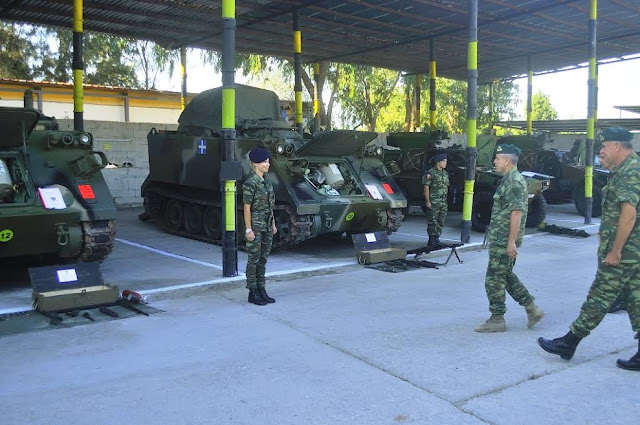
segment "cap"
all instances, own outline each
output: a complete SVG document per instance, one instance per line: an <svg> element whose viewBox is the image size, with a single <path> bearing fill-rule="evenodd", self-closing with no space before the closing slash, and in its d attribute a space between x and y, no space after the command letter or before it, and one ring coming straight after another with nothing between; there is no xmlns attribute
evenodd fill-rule
<svg viewBox="0 0 640 425"><path fill-rule="evenodd" d="M602 141L607 141L628 142L633 139L633 134L627 130L621 127L608 127L601 130L600 136Z"/></svg>
<svg viewBox="0 0 640 425"><path fill-rule="evenodd" d="M249 153L249 159L250 159L252 163L259 163L263 162L269 158L270 158L270 154L269 153L266 149L258 147L252 149Z"/></svg>
<svg viewBox="0 0 640 425"><path fill-rule="evenodd" d="M445 153L439 153L434 156L434 162L439 162L447 159L447 154Z"/></svg>
<svg viewBox="0 0 640 425"><path fill-rule="evenodd" d="M512 154L518 156L520 156L521 152L521 150L517 147L512 144L501 144L497 146L496 150L496 154Z"/></svg>

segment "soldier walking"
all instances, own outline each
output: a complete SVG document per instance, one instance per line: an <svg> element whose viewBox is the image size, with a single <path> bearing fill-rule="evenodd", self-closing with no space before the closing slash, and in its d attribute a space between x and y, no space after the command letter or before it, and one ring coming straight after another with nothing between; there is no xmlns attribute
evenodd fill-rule
<svg viewBox="0 0 640 425"><path fill-rule="evenodd" d="M564 336L550 340L540 337L537 342L547 352L558 355L567 360L571 359L579 342L598 326L616 299L620 297L628 313L635 336L638 341L638 352L628 360L617 359L617 366L624 369L640 371L640 220L637 220L637 211L640 201L640 158L633 152L631 142L633 135L623 128L613 127L604 129L601 133L602 145L599 155L602 165L611 171L607 184L603 189L603 199L601 221L599 232L598 263L597 272L578 317L570 326L570 331Z"/></svg>
<svg viewBox="0 0 640 425"><path fill-rule="evenodd" d="M262 148L254 148L248 153L253 173L243 184L243 213L246 230L246 248L248 256L246 271L246 286L249 290L248 302L263 306L276 301L267 294L265 287L266 280L265 275L267 259L271 249L273 238L277 231L274 219L273 210L275 203L275 197L272 183L264 177L270 168L269 152Z"/></svg>
<svg viewBox="0 0 640 425"><path fill-rule="evenodd" d="M494 164L498 173L504 175L495 193L488 238L489 242L489 261L485 279L485 287L488 299L491 317L476 328L476 332L506 332L506 323L504 317L506 310L505 300L506 296L505 291L526 310L528 321L528 329L532 327L543 318L544 313L534 302L534 298L528 291L513 271L518 253L517 248L521 246L523 237L528 207L528 192L526 182L516 167L521 150L515 146L503 144L497 147Z"/></svg>
<svg viewBox="0 0 640 425"><path fill-rule="evenodd" d="M448 209L447 198L449 183L449 176L446 170L447 162L447 157L446 153L438 153L434 157L435 166L429 169L424 175L422 180L426 205L426 212L428 227L428 234L429 238L427 247L431 250L440 249L443 245L439 238L442 232Z"/></svg>

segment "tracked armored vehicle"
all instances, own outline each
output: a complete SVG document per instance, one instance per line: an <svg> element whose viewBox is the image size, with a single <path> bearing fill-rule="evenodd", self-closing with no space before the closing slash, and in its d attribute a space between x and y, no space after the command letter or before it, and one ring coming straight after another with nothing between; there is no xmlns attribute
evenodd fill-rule
<svg viewBox="0 0 640 425"><path fill-rule="evenodd" d="M91 133L78 131L60 131L55 119L44 116L34 109L2 107L0 111L0 121L3 131L0 141L0 262L8 261L13 265L23 262L30 265L95 261L101 261L113 250L115 239L114 219L117 213L113 199L101 173L108 162L104 154L93 150L93 142Z"/></svg>
<svg viewBox="0 0 640 425"><path fill-rule="evenodd" d="M409 205L416 205L425 210L424 190L422 184L422 176L433 165L432 159L437 153L446 152L448 161L447 168L450 179L448 198L449 210L462 211L464 183L466 172L466 151L462 146L440 147L447 135L438 131L431 133L391 133L386 140L389 147L385 150L385 161L392 160L398 164L400 172L394 176L408 200ZM495 147L495 139L488 136L478 136L477 143L478 151L472 211L472 228L483 233L490 221L493 197L503 176L494 171L492 163ZM552 177L544 174L521 170L528 186L529 208L526 227L536 227L544 221L547 211L547 206L543 192L549 188Z"/></svg>
<svg viewBox="0 0 640 425"><path fill-rule="evenodd" d="M519 147L522 151L519 163L519 169L551 175L554 179L545 195L550 202L561 203L573 201L577 211L584 216L586 209L585 187L584 182L585 174L584 159L585 149L583 140L576 140L571 150L567 151L563 150L549 149L547 145L552 144L553 140L549 138L545 133L538 135L509 136L500 138L497 143L510 143ZM592 217L599 217L601 213L602 188L606 185L609 171L596 165L593 169L592 210ZM596 156L600 146L595 146L594 151Z"/></svg>
<svg viewBox="0 0 640 425"><path fill-rule="evenodd" d="M271 167L266 176L272 182L276 196L275 219L278 230L274 240L274 248L289 247L320 235L334 233L359 233L385 230L390 233L398 229L402 221L401 209L406 207L406 200L382 162L382 150L367 146L378 134L370 132L342 131L320 132L304 138L281 119L279 99L274 92L236 84L236 133L235 157L242 162L244 181L250 174L248 152L257 145L269 150ZM203 92L195 97L182 113L177 131L151 131L148 136L150 172L141 189L145 207L142 219L152 219L170 233L218 244L221 239L221 184L220 180L221 148L221 87ZM244 235L241 182L238 182L237 203L238 235Z"/></svg>

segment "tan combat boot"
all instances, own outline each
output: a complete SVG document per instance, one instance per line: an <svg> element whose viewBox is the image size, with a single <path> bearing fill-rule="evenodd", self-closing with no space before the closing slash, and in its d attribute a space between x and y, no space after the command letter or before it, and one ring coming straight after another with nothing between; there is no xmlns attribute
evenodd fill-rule
<svg viewBox="0 0 640 425"><path fill-rule="evenodd" d="M529 305L525 306L525 309L527 314L528 322L527 326L530 329L544 317L544 313L533 301Z"/></svg>
<svg viewBox="0 0 640 425"><path fill-rule="evenodd" d="M492 314L490 318L486 321L476 327L475 331L483 333L498 332L506 332L506 323L503 315Z"/></svg>

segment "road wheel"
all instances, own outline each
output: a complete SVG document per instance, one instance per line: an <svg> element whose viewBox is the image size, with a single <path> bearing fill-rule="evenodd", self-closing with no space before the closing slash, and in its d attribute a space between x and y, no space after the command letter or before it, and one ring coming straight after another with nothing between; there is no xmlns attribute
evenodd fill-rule
<svg viewBox="0 0 640 425"><path fill-rule="evenodd" d="M203 229L204 217L203 218L204 209L201 205L190 203L185 206L184 210L183 225L186 232L190 234L196 235L201 233Z"/></svg>
<svg viewBox="0 0 640 425"><path fill-rule="evenodd" d="M162 221L163 215L163 210L165 205L165 201L162 195L154 192L148 192L144 200L145 211L146 211L151 219L155 221Z"/></svg>
<svg viewBox="0 0 640 425"><path fill-rule="evenodd" d="M210 206L205 209L203 217L203 226L205 235L210 238L214 240L221 240L221 231L222 222L221 211L219 207Z"/></svg>
<svg viewBox="0 0 640 425"><path fill-rule="evenodd" d="M165 227L170 231L178 231L182 227L183 217L183 208L181 203L174 199L172 199L167 202L165 213L164 215L165 221Z"/></svg>
<svg viewBox="0 0 640 425"><path fill-rule="evenodd" d="M582 216L585 216L586 210L586 199L584 193L584 183L580 183L574 188L573 193L573 198L576 209ZM593 185L592 196L593 203L592 208L592 217L599 217L602 212L601 200L602 202L602 188L599 186Z"/></svg>
<svg viewBox="0 0 640 425"><path fill-rule="evenodd" d="M547 213L547 203L545 197L541 195L535 198L528 206L528 212L526 222L526 227L536 227L540 225L545 220Z"/></svg>
<svg viewBox="0 0 640 425"><path fill-rule="evenodd" d="M492 206L493 206L493 192L483 191L474 195L472 212L471 216L472 226L473 229L480 232L485 232L490 222Z"/></svg>
<svg viewBox="0 0 640 425"><path fill-rule="evenodd" d="M277 231L274 242L279 242L284 240L288 240L291 236L292 230L292 226L291 219L289 215L286 211L282 210L276 210L274 212Z"/></svg>

